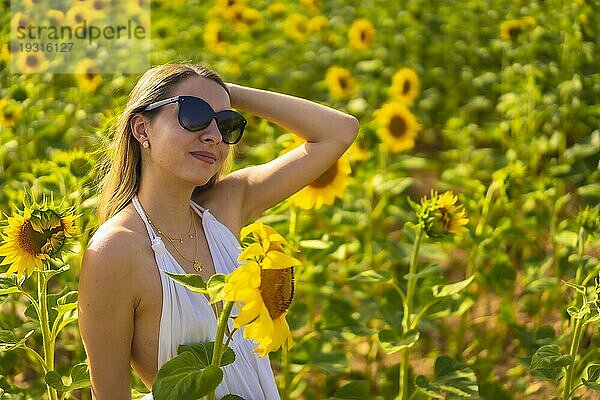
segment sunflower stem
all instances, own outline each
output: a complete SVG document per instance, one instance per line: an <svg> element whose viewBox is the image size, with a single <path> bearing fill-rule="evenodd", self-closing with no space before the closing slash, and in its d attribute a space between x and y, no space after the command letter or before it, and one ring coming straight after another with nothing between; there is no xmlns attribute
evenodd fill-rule
<svg viewBox="0 0 600 400"><path fill-rule="evenodd" d="M46 372L53 371L54 369L54 339L50 331L48 314L47 291L47 284L48 280L46 276L42 271L38 271L38 288L39 314L40 326L42 335L44 360ZM57 400L57 391L46 384L49 398L51 400Z"/></svg>
<svg viewBox="0 0 600 400"><path fill-rule="evenodd" d="M211 364L213 366L220 367L221 359L224 352L225 346L223 346L223 342L225 331L228 321L234 302L232 301L226 301L223 309L219 316L218 324L214 343L212 359ZM216 388L207 395L208 400L215 400L215 394Z"/></svg>
<svg viewBox="0 0 600 400"><path fill-rule="evenodd" d="M563 400L569 400L572 394L572 384L576 358L578 352L583 326L584 328L584 318L577 318L575 324L570 349L570 354L572 357L572 362L568 365L564 382L565 384L563 395ZM578 234L577 251L581 261L585 252L585 243L586 237L584 228L580 227ZM584 287L586 283L580 282L581 276L581 270L584 265L579 265L576 274L576 283L580 284ZM586 304L586 296L582 296L582 309Z"/></svg>
<svg viewBox="0 0 600 400"><path fill-rule="evenodd" d="M281 400L290 400L290 389L289 378L290 372L289 355L288 351L287 346L282 346L282 351L281 355L282 359L283 379L283 386Z"/></svg>
<svg viewBox="0 0 600 400"><path fill-rule="evenodd" d="M417 279L415 276L417 268L417 260L419 248L423 233L423 228L422 224L419 224L417 230L411 259L409 268L408 283L407 288L405 314L403 317L403 325L404 333L407 333L412 327L413 322L412 319L415 292ZM402 350L402 355L400 368L399 385L399 400L409 400L409 374L410 368L409 357L410 349L408 347Z"/></svg>
<svg viewBox="0 0 600 400"><path fill-rule="evenodd" d="M584 324L584 318L577 318L574 329L570 349L570 354L572 358L572 362L568 365L566 375L564 380L565 384L563 395L563 400L569 400L571 396L571 389L574 372L575 368L577 352L578 353L582 331Z"/></svg>
<svg viewBox="0 0 600 400"><path fill-rule="evenodd" d="M290 204L290 209L289 232L289 236L293 238L295 238L297 223L297 211L296 207L292 204L291 206Z"/></svg>

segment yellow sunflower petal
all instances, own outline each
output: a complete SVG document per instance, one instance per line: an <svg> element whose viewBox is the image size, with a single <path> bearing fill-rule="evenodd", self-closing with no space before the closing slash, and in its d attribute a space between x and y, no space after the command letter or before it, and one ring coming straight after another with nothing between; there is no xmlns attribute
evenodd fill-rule
<svg viewBox="0 0 600 400"><path fill-rule="evenodd" d="M300 261L295 258L283 253L276 251L268 252L263 262L262 269L280 269L289 268L295 266L301 265Z"/></svg>

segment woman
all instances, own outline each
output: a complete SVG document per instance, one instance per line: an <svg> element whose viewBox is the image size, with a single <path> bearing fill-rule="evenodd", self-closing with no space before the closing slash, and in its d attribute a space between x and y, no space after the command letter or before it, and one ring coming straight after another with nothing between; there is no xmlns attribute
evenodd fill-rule
<svg viewBox="0 0 600 400"><path fill-rule="evenodd" d="M179 344L214 340L216 325L214 313L204 297L190 292L170 280L161 270L200 274L205 280L215 273L229 273L236 267L237 239L241 227L268 209L317 179L343 154L357 136L358 122L354 117L324 106L296 97L225 83L213 72L200 65L172 64L152 68L143 75L131 93L128 103L119 120L115 138L116 148L98 200L100 226L90 241L83 258L79 290L79 323L90 366L93 396L98 399L130 399L130 364L150 389L160 366L173 357ZM266 119L302 137L305 144L265 164L245 168L224 176L232 145L241 138L246 121L232 107ZM279 398L267 357L260 359L252 351L255 345L237 333L232 342L237 361L225 368L225 378L217 390L217 397L233 392L247 399L270 399Z"/></svg>

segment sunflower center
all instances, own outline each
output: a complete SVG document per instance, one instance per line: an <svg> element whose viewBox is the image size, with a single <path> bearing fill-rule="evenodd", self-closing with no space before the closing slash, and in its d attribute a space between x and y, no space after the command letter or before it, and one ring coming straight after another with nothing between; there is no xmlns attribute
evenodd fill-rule
<svg viewBox="0 0 600 400"><path fill-rule="evenodd" d="M294 295L294 277L293 268L287 268L285 269L266 269L261 270L261 283L259 287L263 301L269 312L271 319L277 319L288 310Z"/></svg>
<svg viewBox="0 0 600 400"><path fill-rule="evenodd" d="M317 188L322 188L327 186L331 184L334 180L337 175L338 169L337 162L328 169L318 178L309 185L310 187Z"/></svg>
<svg viewBox="0 0 600 400"><path fill-rule="evenodd" d="M365 30L361 30L360 33L360 41L362 42L366 42L368 38L367 36L367 32Z"/></svg>
<svg viewBox="0 0 600 400"><path fill-rule="evenodd" d="M32 55L28 55L26 59L26 64L30 67L34 68L38 66L40 63L38 57L34 56L36 55L30 54Z"/></svg>
<svg viewBox="0 0 600 400"><path fill-rule="evenodd" d="M43 253L48 254L47 248L50 241L55 234L62 232L62 226L57 227L43 232L39 232L34 229L30 221L26 221L22 226L19 235L18 243L21 249L29 254L36 255ZM50 250L54 250L52 246Z"/></svg>
<svg viewBox="0 0 600 400"><path fill-rule="evenodd" d="M93 8L96 10L101 10L103 9L105 5L103 0L96 0L93 4Z"/></svg>
<svg viewBox="0 0 600 400"><path fill-rule="evenodd" d="M86 71L86 78L91 81L92 80L95 78L96 74L93 68L87 68Z"/></svg>
<svg viewBox="0 0 600 400"><path fill-rule="evenodd" d="M515 27L511 27L508 31L508 34L511 39L514 39L519 33L521 29L519 26L513 26Z"/></svg>
<svg viewBox="0 0 600 400"><path fill-rule="evenodd" d="M392 135L397 138L401 138L401 137L405 136L407 129L407 125L405 120L401 116L395 115L394 115L391 120L389 124L389 130Z"/></svg>
<svg viewBox="0 0 600 400"><path fill-rule="evenodd" d="M84 21L85 17L81 14L79 13L75 15L74 19L76 23L80 24Z"/></svg>
<svg viewBox="0 0 600 400"><path fill-rule="evenodd" d="M404 95L406 95L410 92L411 86L410 81L406 80L403 84L403 88L402 91Z"/></svg>
<svg viewBox="0 0 600 400"><path fill-rule="evenodd" d="M349 85L348 84L348 80L344 77L340 77L338 80L340 88L343 90L347 89Z"/></svg>

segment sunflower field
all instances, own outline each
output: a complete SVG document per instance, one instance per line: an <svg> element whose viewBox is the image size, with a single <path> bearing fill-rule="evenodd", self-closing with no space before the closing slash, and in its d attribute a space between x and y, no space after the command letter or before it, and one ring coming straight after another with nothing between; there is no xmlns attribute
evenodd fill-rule
<svg viewBox="0 0 600 400"><path fill-rule="evenodd" d="M298 249L294 297L286 316L294 341L290 349L269 354L282 399L599 399L600 382L600 3L596 0L253 0L134 0L150 9L151 65L186 61L210 66L229 82L285 93L320 102L358 117L361 133L347 153L319 179L260 218ZM24 58L9 42L11 26L27 16L12 13L9 0L0 0L0 266L0 399L91 399L86 356L78 330L76 306L79 270L84 249L98 226L96 198L104 149L111 139L111 125L141 73L103 72L95 58L78 59L73 73L52 73L41 54ZM243 140L235 146L234 169L266 162L300 144L299 138L266 121L245 113L249 123ZM132 371L133 399L150 391ZM103 8L110 0L72 1L72 7ZM57 24L69 13L57 11L46 16ZM22 0L24 7L39 7L40 1ZM15 58L21 72L10 71ZM48 256L56 250L61 259Z"/></svg>

